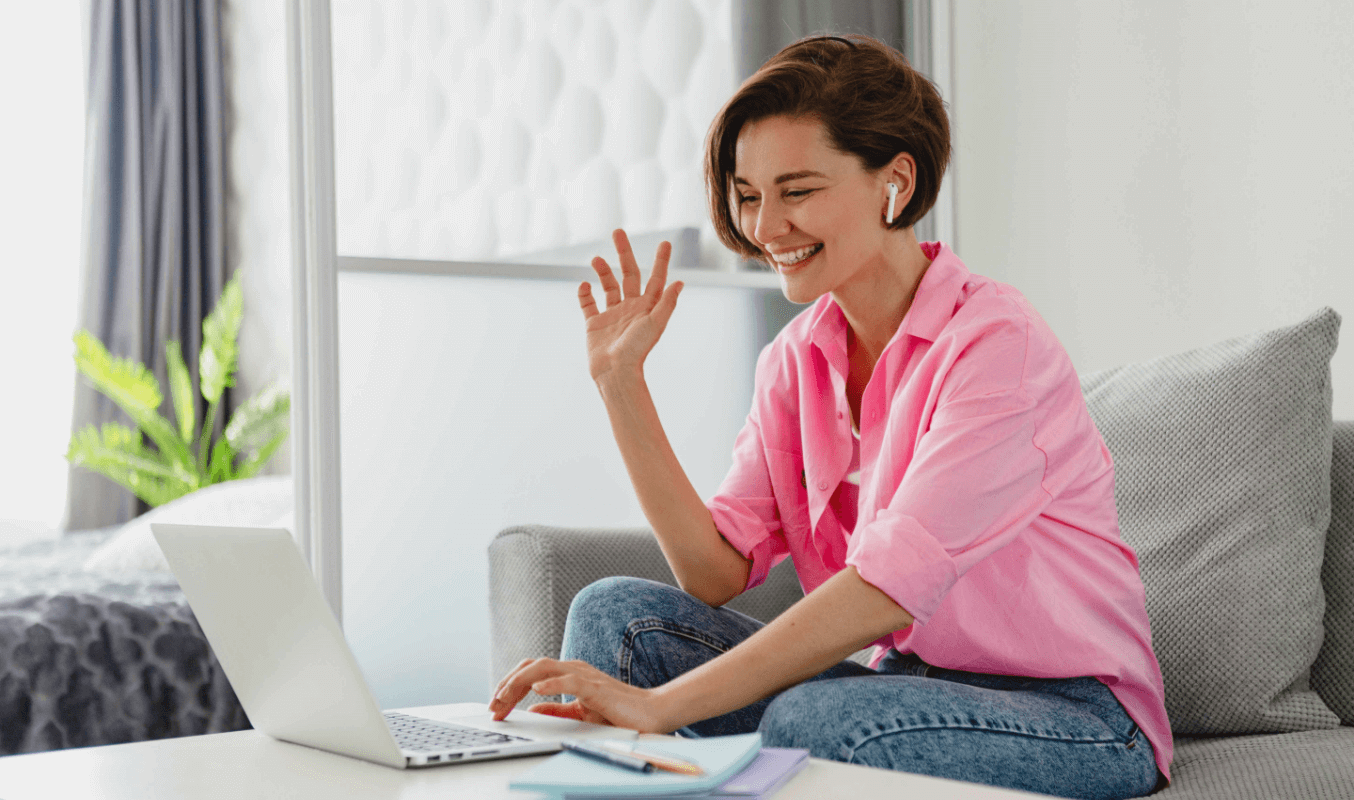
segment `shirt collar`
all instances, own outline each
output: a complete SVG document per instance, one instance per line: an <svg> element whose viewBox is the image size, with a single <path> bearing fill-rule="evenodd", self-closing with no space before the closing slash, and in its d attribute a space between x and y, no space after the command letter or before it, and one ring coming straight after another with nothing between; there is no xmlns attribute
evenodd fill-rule
<svg viewBox="0 0 1354 800"><path fill-rule="evenodd" d="M969 270L944 242L925 242L920 245L924 253L931 261L920 282L914 300L893 340L907 334L933 343L953 317L960 292L970 277ZM822 351L829 363L839 367L846 361L845 334L847 324L844 314L828 293L818 303L812 312L810 327L810 341Z"/></svg>
<svg viewBox="0 0 1354 800"><path fill-rule="evenodd" d="M905 317L896 338L904 333L933 343L954 316L960 292L970 277L970 272L948 246L942 242L925 242L920 245L924 253L932 262L923 275L911 307Z"/></svg>

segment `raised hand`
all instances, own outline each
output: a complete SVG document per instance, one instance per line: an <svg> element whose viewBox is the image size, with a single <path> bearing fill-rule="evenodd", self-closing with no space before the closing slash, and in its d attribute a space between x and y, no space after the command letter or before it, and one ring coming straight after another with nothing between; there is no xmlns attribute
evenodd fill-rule
<svg viewBox="0 0 1354 800"><path fill-rule="evenodd" d="M672 246L666 241L659 245L647 287L641 292L640 272L627 236L621 228L612 232L623 278L619 283L605 259L599 256L592 259L592 266L599 278L606 300L606 309L600 311L588 282L581 283L577 295L586 321L586 343L591 377L596 381L608 375L641 370L645 359L665 330L683 285L680 281L666 287L668 265Z"/></svg>

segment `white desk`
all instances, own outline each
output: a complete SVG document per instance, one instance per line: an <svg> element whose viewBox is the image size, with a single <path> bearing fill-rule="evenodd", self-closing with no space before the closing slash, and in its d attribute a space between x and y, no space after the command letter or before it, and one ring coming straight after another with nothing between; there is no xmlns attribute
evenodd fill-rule
<svg viewBox="0 0 1354 800"><path fill-rule="evenodd" d="M132 800L170 800L285 798L328 800L410 800L464 798L538 800L542 794L511 791L506 786L514 775L548 756L500 760L412 770L398 770L279 741L252 730L146 742L0 757L0 797L4 800L49 800L53 798L112 798ZM778 800L811 800L889 798L964 800L1008 800L1041 796L971 784L814 759L774 797ZM456 704L405 710L432 717L449 718L484 711L483 704Z"/></svg>

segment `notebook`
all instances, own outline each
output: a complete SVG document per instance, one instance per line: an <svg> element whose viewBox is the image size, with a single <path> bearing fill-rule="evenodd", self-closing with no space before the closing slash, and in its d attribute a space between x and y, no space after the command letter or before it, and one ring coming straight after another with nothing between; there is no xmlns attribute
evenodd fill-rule
<svg viewBox="0 0 1354 800"><path fill-rule="evenodd" d="M745 768L719 786L707 792L693 794L665 795L662 800L768 800L808 763L809 750L800 749L763 747L753 761ZM653 795L608 796L605 800L646 800ZM594 800L586 797L568 796L567 800Z"/></svg>
<svg viewBox="0 0 1354 800"><path fill-rule="evenodd" d="M761 749L760 732L741 735L692 739L673 738L669 740L619 743L626 747L633 745L638 750L696 763L706 771L701 777L661 771L646 773L623 769L567 751L563 752L520 774L509 784L511 789L541 792L557 797L586 798L658 797L707 793L741 772L757 757Z"/></svg>

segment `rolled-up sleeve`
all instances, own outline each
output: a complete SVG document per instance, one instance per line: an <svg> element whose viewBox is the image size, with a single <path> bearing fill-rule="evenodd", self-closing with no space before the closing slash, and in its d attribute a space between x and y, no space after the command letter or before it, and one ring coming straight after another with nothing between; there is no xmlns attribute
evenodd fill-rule
<svg viewBox="0 0 1354 800"><path fill-rule="evenodd" d="M760 429L755 413L750 415L735 441L732 466L716 495L707 502L717 531L751 563L745 591L762 583L771 569L789 553L782 531Z"/></svg>
<svg viewBox="0 0 1354 800"><path fill-rule="evenodd" d="M1020 388L953 400L939 405L909 459L890 459L909 462L891 500L849 538L846 561L868 582L883 591L924 626L939 607L946 594L966 571L1019 536L1051 501L1042 483L1047 465L1045 455L1035 443L1035 401Z"/></svg>

